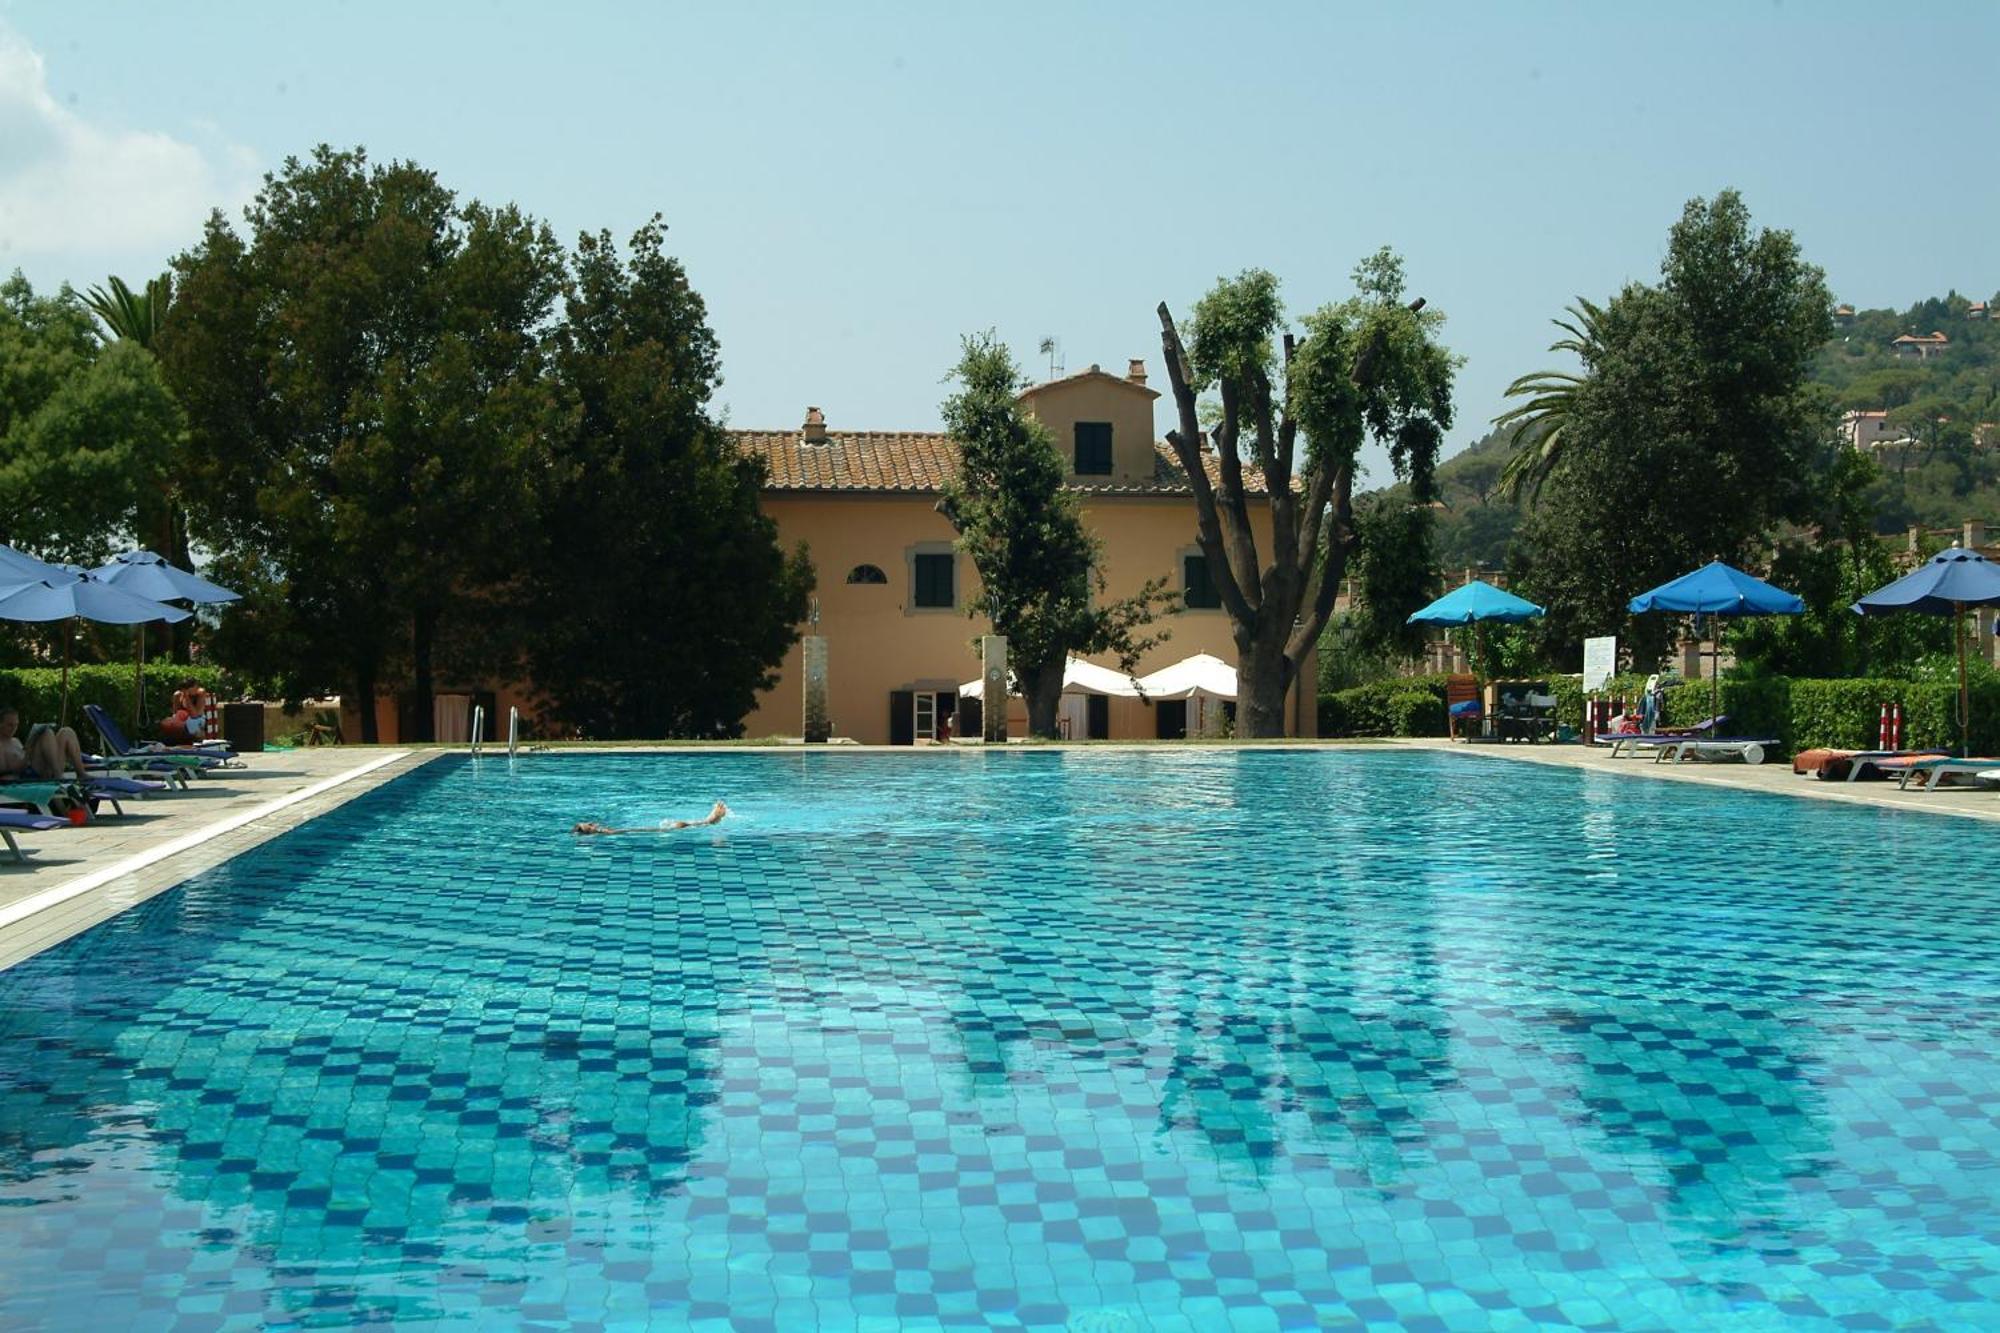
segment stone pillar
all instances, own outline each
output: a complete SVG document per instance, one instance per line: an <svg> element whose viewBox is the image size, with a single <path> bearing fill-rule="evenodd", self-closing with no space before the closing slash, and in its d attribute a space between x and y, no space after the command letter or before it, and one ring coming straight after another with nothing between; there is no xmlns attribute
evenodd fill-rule
<svg viewBox="0 0 2000 1333"><path fill-rule="evenodd" d="M1007 740L1008 685L1007 642L1004 636L986 635L981 638L982 670L982 737L985 744L1004 744Z"/></svg>
<svg viewBox="0 0 2000 1333"><path fill-rule="evenodd" d="M802 637L804 694L803 737L807 743L824 743L830 739L831 727L827 711L827 645L824 636L810 634Z"/></svg>

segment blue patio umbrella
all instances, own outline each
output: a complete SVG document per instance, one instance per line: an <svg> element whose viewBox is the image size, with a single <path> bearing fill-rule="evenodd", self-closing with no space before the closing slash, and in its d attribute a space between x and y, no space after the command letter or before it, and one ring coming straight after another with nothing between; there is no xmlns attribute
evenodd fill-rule
<svg viewBox="0 0 2000 1333"><path fill-rule="evenodd" d="M1909 574L1859 599L1851 608L1858 614L1873 615L1911 611L1953 615L1959 660L1959 692L1957 718L1961 735L1961 755L1969 754L1969 696L1963 612L1969 607L2000 604L2000 567L1973 551L1956 546L1941 552Z"/></svg>
<svg viewBox="0 0 2000 1333"><path fill-rule="evenodd" d="M1485 622L1519 623L1545 615L1544 608L1480 580L1471 580L1408 616L1405 623L1473 627L1475 639L1474 656L1482 655L1483 638L1478 626Z"/></svg>
<svg viewBox="0 0 2000 1333"><path fill-rule="evenodd" d="M69 621L79 618L114 624L139 624L158 619L175 622L189 618L190 612L135 595L77 573L52 568L46 578L18 581L0 571L0 619L28 622ZM70 634L64 633L63 694L59 722L66 722L69 687Z"/></svg>
<svg viewBox="0 0 2000 1333"><path fill-rule="evenodd" d="M1406 624L1466 625L1487 621L1506 623L1519 623L1544 615L1544 608L1480 580L1472 580L1408 616Z"/></svg>
<svg viewBox="0 0 2000 1333"><path fill-rule="evenodd" d="M159 602L184 602L213 605L240 600L240 594L177 567L151 551L141 549L124 553L92 572L91 576L98 581ZM135 637L135 721L144 724L143 668L146 636L142 629Z"/></svg>
<svg viewBox="0 0 2000 1333"><path fill-rule="evenodd" d="M1803 599L1716 559L1700 568L1631 599L1627 607L1635 614L1659 611L1695 615L1698 634L1703 616L1784 615L1801 614L1805 608ZM1711 673L1712 689L1711 715L1719 714L1719 640Z"/></svg>

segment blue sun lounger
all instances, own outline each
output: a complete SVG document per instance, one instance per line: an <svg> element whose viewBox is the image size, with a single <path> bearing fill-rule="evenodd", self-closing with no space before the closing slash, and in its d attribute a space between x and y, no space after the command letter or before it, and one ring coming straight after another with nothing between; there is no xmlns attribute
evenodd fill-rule
<svg viewBox="0 0 2000 1333"><path fill-rule="evenodd" d="M157 743L135 746L131 744L115 721L98 705L86 704L83 711L100 735L109 753L107 764L122 766L177 766L205 772L224 767L243 767L242 762L234 752L219 742L194 746L172 747Z"/></svg>
<svg viewBox="0 0 2000 1333"><path fill-rule="evenodd" d="M26 855L14 836L17 831L42 831L70 827L67 820L15 810L0 809L0 838L17 862L26 862Z"/></svg>

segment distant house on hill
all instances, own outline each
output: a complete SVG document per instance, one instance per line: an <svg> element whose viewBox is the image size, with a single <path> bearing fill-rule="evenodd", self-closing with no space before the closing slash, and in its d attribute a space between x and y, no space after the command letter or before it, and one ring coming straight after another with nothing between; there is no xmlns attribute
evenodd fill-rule
<svg viewBox="0 0 2000 1333"><path fill-rule="evenodd" d="M1852 448L1865 451L1876 449L1900 437L1900 432L1890 427L1887 420L1888 414L1885 410L1851 411L1844 414L1841 423L1842 432Z"/></svg>
<svg viewBox="0 0 2000 1333"><path fill-rule="evenodd" d="M1948 348L1949 339L1943 332L1935 331L1927 335L1903 334L1894 339L1891 344L1893 354L1902 359L1912 358L1922 360L1941 354Z"/></svg>
<svg viewBox="0 0 2000 1333"><path fill-rule="evenodd" d="M1968 319L1988 319L1988 304L1983 301L1974 301L1968 306L1967 315Z"/></svg>
<svg viewBox="0 0 2000 1333"><path fill-rule="evenodd" d="M1842 303L1834 309L1834 318L1837 324L1844 326L1851 325L1854 321L1856 314L1855 308L1851 305Z"/></svg>

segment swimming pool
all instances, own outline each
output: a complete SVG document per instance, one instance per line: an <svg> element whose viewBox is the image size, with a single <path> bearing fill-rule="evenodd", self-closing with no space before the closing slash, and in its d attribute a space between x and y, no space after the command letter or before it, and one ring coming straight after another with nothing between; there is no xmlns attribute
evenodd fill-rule
<svg viewBox="0 0 2000 1333"><path fill-rule="evenodd" d="M2000 916L1990 826L1446 753L1198 750L889 756L750 753L439 761L0 975L0 1328L512 1327L1303 1329L1348 1320L1413 1329L1992 1326L2000 1316ZM659 838L572 839L569 823L698 814L718 795L736 812L722 827Z"/></svg>

